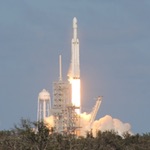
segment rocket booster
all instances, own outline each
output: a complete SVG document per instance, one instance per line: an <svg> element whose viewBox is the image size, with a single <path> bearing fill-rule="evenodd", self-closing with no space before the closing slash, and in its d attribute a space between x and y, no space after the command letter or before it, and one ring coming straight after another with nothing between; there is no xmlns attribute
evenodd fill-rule
<svg viewBox="0 0 150 150"><path fill-rule="evenodd" d="M74 16L73 21L73 31L72 46L72 51L71 66L71 76L75 79L79 79L80 77L80 70L79 55L79 41L77 37L77 20Z"/></svg>

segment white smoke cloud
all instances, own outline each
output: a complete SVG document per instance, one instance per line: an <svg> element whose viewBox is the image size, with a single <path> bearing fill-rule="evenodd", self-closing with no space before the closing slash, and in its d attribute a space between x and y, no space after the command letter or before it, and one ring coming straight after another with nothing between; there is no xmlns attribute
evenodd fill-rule
<svg viewBox="0 0 150 150"><path fill-rule="evenodd" d="M80 125L81 127L80 132L81 136L85 136L87 131L91 130L90 129L89 123L91 116L91 114L87 114L86 112L82 113L80 115Z"/></svg>
<svg viewBox="0 0 150 150"><path fill-rule="evenodd" d="M92 125L93 134L95 137L97 130L103 131L101 132L106 131L108 131L113 130L119 134L120 135L121 135L126 132L130 133L131 134L132 134L131 129L131 125L128 123L124 123L118 119L114 118L110 117L112 116L107 115L105 116L104 117L99 119L99 120L94 121L94 123Z"/></svg>
<svg viewBox="0 0 150 150"><path fill-rule="evenodd" d="M131 125L128 123L124 123L118 119L114 118L110 117L112 116L107 115L103 117L98 120L95 120L91 126L90 128L89 121L91 115L89 114L84 113L82 114L81 115L81 135L85 136L87 131L90 131L92 129L93 136L96 136L97 131L99 131L99 130L103 132L106 131L110 131L112 130L116 132L120 135L123 135L123 133L128 132L130 134L132 134L131 129Z"/></svg>

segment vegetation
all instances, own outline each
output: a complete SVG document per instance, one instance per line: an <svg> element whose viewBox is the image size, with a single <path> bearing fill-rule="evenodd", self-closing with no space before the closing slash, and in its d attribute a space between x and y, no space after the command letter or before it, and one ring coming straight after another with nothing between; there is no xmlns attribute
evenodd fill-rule
<svg viewBox="0 0 150 150"><path fill-rule="evenodd" d="M14 129L13 129L9 131L0 131L0 150L150 150L150 133L148 133L141 135L137 134L135 135L131 135L127 133L124 134L123 137L119 136L115 131L98 132L96 137L93 137L92 133L88 132L86 137L77 137L73 135L65 135L57 134L53 132L53 129L49 130L43 122L41 122L35 123L28 120L23 120L22 118L20 126L15 125Z"/></svg>

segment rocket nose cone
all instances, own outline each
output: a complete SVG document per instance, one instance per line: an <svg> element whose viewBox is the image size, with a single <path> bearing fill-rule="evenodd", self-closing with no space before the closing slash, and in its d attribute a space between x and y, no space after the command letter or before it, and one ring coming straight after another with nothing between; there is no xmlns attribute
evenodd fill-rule
<svg viewBox="0 0 150 150"><path fill-rule="evenodd" d="M75 16L73 19L74 24L75 23L77 23L77 18Z"/></svg>

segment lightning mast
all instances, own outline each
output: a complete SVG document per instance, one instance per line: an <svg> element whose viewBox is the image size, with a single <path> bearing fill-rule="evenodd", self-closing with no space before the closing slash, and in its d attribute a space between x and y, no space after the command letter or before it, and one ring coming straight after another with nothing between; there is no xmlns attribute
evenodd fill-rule
<svg viewBox="0 0 150 150"><path fill-rule="evenodd" d="M62 81L62 68L61 55L59 55L59 81Z"/></svg>

